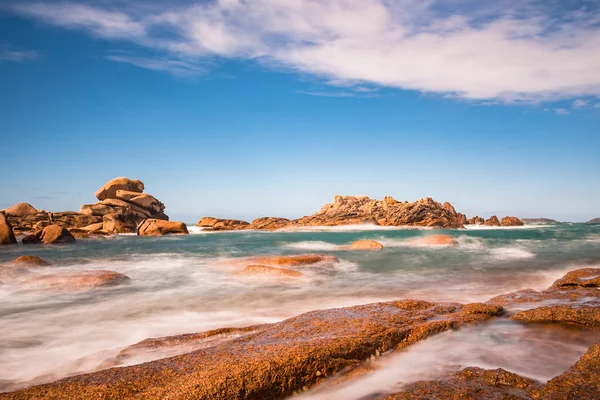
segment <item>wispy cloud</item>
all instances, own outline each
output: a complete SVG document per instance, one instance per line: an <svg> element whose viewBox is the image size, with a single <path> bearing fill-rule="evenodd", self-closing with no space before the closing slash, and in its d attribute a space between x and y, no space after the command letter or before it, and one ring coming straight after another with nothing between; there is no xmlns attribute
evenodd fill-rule
<svg viewBox="0 0 600 400"><path fill-rule="evenodd" d="M573 102L572 107L574 109L586 107L588 105L588 101L580 99L578 99Z"/></svg>
<svg viewBox="0 0 600 400"><path fill-rule="evenodd" d="M39 58L39 55L36 51L16 48L8 45L0 45L0 61L22 62L35 60Z"/></svg>
<svg viewBox="0 0 600 400"><path fill-rule="evenodd" d="M594 106L594 108L599 109L600 109L600 103L596 103Z"/></svg>
<svg viewBox="0 0 600 400"><path fill-rule="evenodd" d="M571 113L571 111L567 109L563 108L557 108L553 110L555 111L555 113L559 115L567 115Z"/></svg>
<svg viewBox="0 0 600 400"><path fill-rule="evenodd" d="M141 57L118 55L106 56L106 59L117 62L131 64L143 68L155 71L164 72L168 72L176 76L185 77L189 77L201 75L205 73L205 69L195 64L182 61L160 58Z"/></svg>
<svg viewBox="0 0 600 400"><path fill-rule="evenodd" d="M154 70L180 74L209 58L228 58L252 60L271 66L318 77L327 83L361 86L368 85L413 90L478 101L496 101L506 103L535 102L600 96L600 28L599 13L558 2L500 0L492 3L469 0L444 1L440 0L331 0L327 1L231 0L198 1L194 3L165 5L161 8L104 8L72 3L22 3L12 8L15 13L66 28L82 30L96 37L129 41L158 53L162 63L112 57L113 61L126 62ZM163 60L181 61L184 66Z"/></svg>

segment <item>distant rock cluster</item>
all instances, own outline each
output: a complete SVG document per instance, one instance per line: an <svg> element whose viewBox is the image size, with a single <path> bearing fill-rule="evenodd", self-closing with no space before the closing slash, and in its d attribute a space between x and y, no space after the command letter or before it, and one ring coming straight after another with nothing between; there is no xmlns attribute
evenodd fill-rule
<svg viewBox="0 0 600 400"><path fill-rule="evenodd" d="M467 220L467 224L471 224L489 226L495 226L497 227L502 226L506 227L513 226L520 226L524 225L522 220L516 217L512 216L507 216L499 220L497 216L494 215L486 220L480 217L476 216L471 218Z"/></svg>

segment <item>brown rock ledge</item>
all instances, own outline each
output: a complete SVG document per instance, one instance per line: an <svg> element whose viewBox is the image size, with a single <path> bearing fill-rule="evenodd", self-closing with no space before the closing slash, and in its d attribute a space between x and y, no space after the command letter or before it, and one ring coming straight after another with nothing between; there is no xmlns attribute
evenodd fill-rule
<svg viewBox="0 0 600 400"><path fill-rule="evenodd" d="M0 395L0 399L88 399L93 398L116 399L153 399L162 398L185 399L277 399L291 394L342 370L355 367L374 354L391 349L404 347L436 333L481 321L500 313L501 307L482 304L433 303L422 301L405 300L343 308L309 312L273 325L257 333L246 335L219 345L168 358L128 367L110 369L68 378L51 383Z"/></svg>

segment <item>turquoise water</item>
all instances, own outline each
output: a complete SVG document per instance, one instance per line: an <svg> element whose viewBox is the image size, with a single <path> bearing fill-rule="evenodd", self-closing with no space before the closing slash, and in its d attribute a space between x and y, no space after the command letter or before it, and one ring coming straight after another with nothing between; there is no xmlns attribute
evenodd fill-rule
<svg viewBox="0 0 600 400"><path fill-rule="evenodd" d="M146 338L200 331L228 326L240 326L277 321L310 310L405 298L461 302L484 301L495 295L529 287L545 288L568 270L590 266L600 266L600 225L561 224L552 226L527 226L523 228L477 229L441 231L388 229L372 230L348 227L329 230L274 232L195 232L188 236L145 238L129 236L82 240L73 245L61 246L7 247L0 250L0 315L0 389L26 385L28 381L45 374L47 380L92 369L124 347ZM222 262L231 258L268 254L300 254L323 253L338 256L340 263L295 268L306 276L297 279L243 278L233 275L242 267ZM82 292L24 291L19 285L20 280L44 273L90 269L106 269L124 273L132 279L131 284ZM53 263L50 267L32 269L27 276L8 276L3 265L21 254L37 255ZM416 245L411 239L436 233L453 235L459 244L453 247ZM375 239L386 247L381 251L341 251L337 247L359 239Z"/></svg>

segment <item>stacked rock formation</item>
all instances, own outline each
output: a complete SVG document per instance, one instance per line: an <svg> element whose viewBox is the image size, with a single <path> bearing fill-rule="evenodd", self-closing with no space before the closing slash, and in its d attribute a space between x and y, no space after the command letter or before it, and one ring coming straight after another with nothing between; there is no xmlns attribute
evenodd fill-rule
<svg viewBox="0 0 600 400"><path fill-rule="evenodd" d="M442 204L428 197L414 202L400 202L388 196L381 200L372 199L366 196L335 196L334 203L327 204L314 214L293 220L283 218L265 217L256 219L250 223L243 221L204 217L196 224L211 230L234 230L249 229L270 230L284 228L310 226L331 226L357 224L370 224L382 226L416 226L446 228L461 228L467 221L466 216L457 212L449 202Z"/></svg>
<svg viewBox="0 0 600 400"><path fill-rule="evenodd" d="M99 217L102 224L102 229L110 233L135 233L137 225L146 219L169 220L168 216L164 213L165 205L153 196L144 192L144 184L142 181L129 179L125 177L119 177L108 182L95 193L95 195L99 202L92 204L85 204L81 206L80 211L81 214Z"/></svg>

